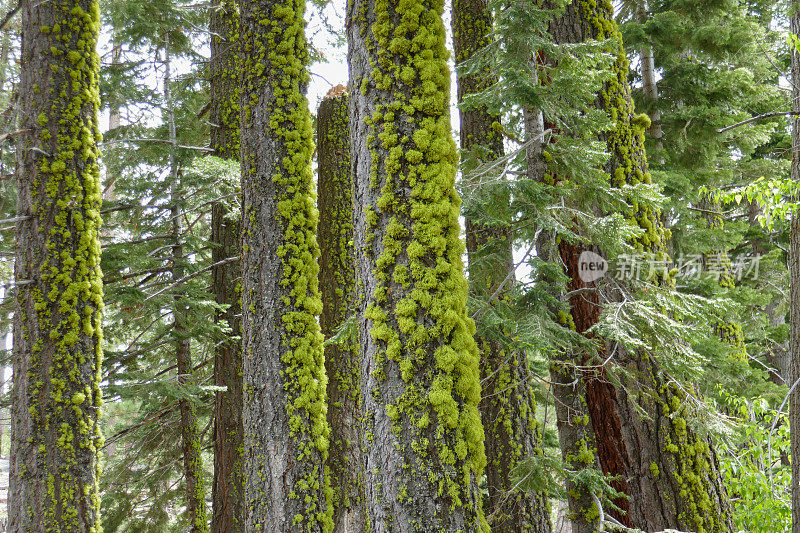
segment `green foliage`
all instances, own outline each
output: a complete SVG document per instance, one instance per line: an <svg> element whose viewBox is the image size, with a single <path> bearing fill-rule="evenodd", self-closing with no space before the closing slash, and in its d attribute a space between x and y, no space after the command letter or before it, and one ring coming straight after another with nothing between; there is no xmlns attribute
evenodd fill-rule
<svg viewBox="0 0 800 533"><path fill-rule="evenodd" d="M790 445L788 416L775 410L765 398L749 400L722 392L720 396L720 406L732 415L734 424L731 438L720 447L721 457L720 465L733 505L736 529L760 533L791 531L791 467L788 460Z"/></svg>

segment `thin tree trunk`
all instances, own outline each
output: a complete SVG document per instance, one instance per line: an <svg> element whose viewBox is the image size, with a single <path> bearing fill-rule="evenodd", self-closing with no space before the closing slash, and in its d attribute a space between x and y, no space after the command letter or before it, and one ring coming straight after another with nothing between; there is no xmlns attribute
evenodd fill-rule
<svg viewBox="0 0 800 533"><path fill-rule="evenodd" d="M564 465L572 475L566 481L566 488L570 533L594 533L600 529L600 515L592 491L587 485L576 480L582 470L601 470L597 460L595 434L587 407L584 381L576 362L580 359L576 353L557 353L550 359L549 370L551 380L550 391L554 400L560 448ZM523 113L526 136L530 143L526 150L526 172L528 180L542 182L546 179L547 165L543 155L544 143L543 134L545 130L544 118L541 111L525 107ZM552 234L542 232L536 245L537 255L542 261L554 263L560 261L558 245ZM562 311L559 315L563 325L575 330L575 325L570 315ZM539 83L538 75L533 81ZM533 61L541 61L540 56Z"/></svg>
<svg viewBox="0 0 800 533"><path fill-rule="evenodd" d="M584 379L587 405L595 435L599 462L605 473L622 476L616 487L629 495L627 515L616 517L647 531L668 528L728 531L731 527L729 510L715 455L708 441L699 437L688 427L685 418L684 397L676 385L669 381L652 357L643 353L629 353L615 346L603 346L600 359L613 358L627 371L618 376L622 386L614 387L601 369ZM608 0L595 3L576 2L567 7L565 14L551 25L551 32L559 43L579 42L588 39L612 39L618 42L617 58L613 68L616 77L607 83L596 104L617 119L613 129L604 136L612 156L605 169L616 186L650 182L643 146L644 121L633 113L628 84L628 63L613 16L613 10ZM601 301L619 301L622 296L611 284L600 283L597 293L570 299L572 318L578 331L585 331L599 319ZM638 244L655 255L665 253L658 213L640 209L631 213L646 231ZM573 283L579 284L577 264L582 249L563 243L559 251ZM656 279L668 284L669 279Z"/></svg>
<svg viewBox="0 0 800 533"><path fill-rule="evenodd" d="M350 168L349 99L343 87L339 85L322 101L317 115L318 169L319 242L321 250L320 265L320 279L323 307L320 323L323 333L329 340L345 322L354 317L356 306L355 258L353 252L353 230L352 177ZM334 497L334 533L359 533L368 530L364 489L363 456L360 427L362 399L359 386L360 368L357 336L353 335L325 346L325 363L328 380L328 420L331 427L331 447L328 460Z"/></svg>
<svg viewBox="0 0 800 533"><path fill-rule="evenodd" d="M7 361L11 361L9 350L8 337L8 333L5 329L5 321L6 317L3 317L3 327L0 327L0 352L2 352L2 356L0 356L0 400L2 400L6 387L6 371ZM5 418L2 407L0 407L0 459L3 455L2 450L2 446L5 429ZM0 288L0 303L5 299L5 288Z"/></svg>
<svg viewBox="0 0 800 533"><path fill-rule="evenodd" d="M661 113L658 107L659 92L656 77L655 57L652 47L644 45L639 51L641 64L642 86L645 97L650 101L652 108L648 114L651 122L648 134L655 142L656 149L660 152L663 147L662 139L663 135L661 120ZM637 6L637 18L640 23L646 23L648 16L648 5L646 0L641 0Z"/></svg>
<svg viewBox="0 0 800 533"><path fill-rule="evenodd" d="M477 342L481 355L482 400L479 405L486 432L486 439L488 504L484 514L493 532L549 532L551 528L546 495L534 492L528 493L517 485L513 473L524 459L541 454L539 425L535 418L536 408L532 387L532 379L526 354L520 351L507 352L500 341L477 337ZM509 229L480 225L467 218L465 227L471 285L470 290L479 297L489 298L509 276L513 276L512 238ZM491 82L491 74L486 72L465 76L462 71L458 77L458 99L462 106L460 110L460 140L462 153L477 161L490 161L503 155L502 138L493 126L501 119L490 114L482 107L467 109L462 105L466 96L480 92ZM488 44L493 18L486 0L454 0L452 14L453 40L457 65L469 59ZM476 165L471 163L463 168L463 178L471 183L475 180L470 175ZM481 262L481 255L494 252L498 259Z"/></svg>
<svg viewBox="0 0 800 533"><path fill-rule="evenodd" d="M476 328L466 314L467 287L461 257L464 247L459 237L459 199L454 189L456 152L450 133L448 69L441 1L397 2L352 0L347 7L351 97L351 141L355 191L355 242L360 288L363 292L361 335L362 385L365 407L365 484L371 531L405 533L431 527L443 532L487 531L477 484L485 467L484 434L478 407L480 398L479 355L473 336Z"/></svg>
<svg viewBox="0 0 800 533"><path fill-rule="evenodd" d="M39 2L23 0L21 9L22 25L20 96L22 110L17 155L18 216L22 218L16 228L13 390L8 531L95 531L101 528L98 487L98 450L103 440L96 420L101 403L102 315L103 301L98 232L100 225L100 197L97 141L100 137L97 120L99 60L96 51L99 11L96 0Z"/></svg>
<svg viewBox="0 0 800 533"><path fill-rule="evenodd" d="M187 513L192 533L202 533L208 531L200 432L194 405L187 398L179 400L183 460L186 489ZM176 157L177 147L177 138L173 100L170 85L172 80L170 75L171 59L168 43L165 52L165 64L164 93L167 109L169 139L172 146L169 156L170 177L172 238L172 264L170 269L173 280L181 279L184 275L183 263L184 259L181 224L183 218L180 179ZM180 289L173 295L173 309L176 358L179 384L188 385L193 383L193 368L191 358L191 339L187 331L186 316L187 305Z"/></svg>
<svg viewBox="0 0 800 533"><path fill-rule="evenodd" d="M228 308L216 315L217 323L224 321L230 330L217 343L214 366L214 384L227 389L216 392L214 411L214 474L212 490L212 514L211 529L213 533L239 533L244 531L243 427L242 419L243 399L242 376L241 308L237 285L241 276L240 262L233 261L212 269L213 289L216 303ZM212 33L210 70L211 108L211 145L215 155L222 158L239 160L239 82L238 15L233 0L218 0L211 11L209 29ZM239 222L233 219L226 202L217 202L212 208L212 263L217 264L228 258L239 255Z"/></svg>
<svg viewBox="0 0 800 533"><path fill-rule="evenodd" d="M321 310L318 276L317 214L314 202L311 165L313 130L305 94L309 79L307 68L309 58L304 33L304 0L243 0L240 13L240 35L242 50L241 117L241 151L243 200L242 251L242 278L245 493L246 531L330 531L333 527L330 482L325 472L330 432L326 417L326 377L320 328L317 318Z"/></svg>
<svg viewBox="0 0 800 533"><path fill-rule="evenodd" d="M790 364L789 370L790 396L789 403L790 449L792 461L792 533L800 533L800 387L795 386L800 374L800 214L795 213L792 217L790 225L790 242L789 265L790 287ZM800 111L800 53L793 43L791 51L792 111ZM792 159L791 174L793 181L800 182L800 117L794 116L792 120ZM794 0L790 6L790 32L795 36L800 35L800 2Z"/></svg>

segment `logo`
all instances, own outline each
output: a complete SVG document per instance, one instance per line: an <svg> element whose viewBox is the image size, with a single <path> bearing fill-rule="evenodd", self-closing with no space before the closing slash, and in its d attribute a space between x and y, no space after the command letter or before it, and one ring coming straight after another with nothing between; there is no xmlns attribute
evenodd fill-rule
<svg viewBox="0 0 800 533"><path fill-rule="evenodd" d="M595 281L605 276L608 269L608 264L606 260L598 254L591 251L583 251L579 257L578 262L578 273L579 277L583 282L588 283Z"/></svg>

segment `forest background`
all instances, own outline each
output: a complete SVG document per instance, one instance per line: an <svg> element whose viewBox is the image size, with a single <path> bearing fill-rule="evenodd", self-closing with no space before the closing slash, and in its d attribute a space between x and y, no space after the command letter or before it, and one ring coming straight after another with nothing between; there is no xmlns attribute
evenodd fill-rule
<svg viewBox="0 0 800 533"><path fill-rule="evenodd" d="M493 480L479 482L486 515L502 526L505 500L547 501L549 517L557 530L580 502L575 487L584 487L614 522L636 515L619 495L621 472L608 471L602 448L587 462L584 437L565 440L559 409L586 396L586 389L562 396L564 385L585 379L587 391L597 377L626 392L642 392L640 410L666 407L672 429L698 451L714 457L710 484L723 486L730 509L703 508L681 524L688 530L789 531L791 527L791 470L787 396L790 380L789 257L796 189L792 177L792 97L790 3L765 0L622 0L613 7L619 30L594 43L574 43L548 26L563 15L544 12L538 2L490 3L495 22L468 57L454 53L450 61L453 136L462 147L457 188L463 200L460 220L466 229L469 296L467 314L475 320L482 353L502 354L500 369L513 360L510 384L496 383L484 359L480 384L504 393L525 383L536 429L512 431L517 447L501 498L492 495ZM217 275L240 258L236 245L219 241L220 229L241 219L239 159L230 160L212 129L229 118L214 112L214 38L221 34L208 20L225 3L163 0L102 1L99 45L102 205L102 265L105 302L101 426L104 437L99 493L104 532L205 530L218 521L220 397L230 390L220 383L220 349L240 336L235 301L221 299ZM20 107L20 18L15 14L3 21L0 48L0 236L3 354L2 383L11 381L17 186L14 178ZM348 84L344 1L315 0L306 7L311 54L309 102L318 133L324 96L338 84ZM621 179L615 172L627 155L607 142L615 117L595 100L614 83L630 92L636 113L619 103L633 138L643 137L650 166L638 159ZM610 261L601 313L583 328L578 297L593 289L565 259L569 252L599 252ZM658 367L657 394L670 390L663 405L636 387L637 374L621 354L645 351ZM469 145L458 117L476 107L488 110L494 147ZM329 346L347 346L353 334L353 320L322 318ZM678 491L698 488L690 480L695 457L675 454ZM476 91L457 93L456 59L464 79L490 71ZM7 414L0 425L0 452L7 457L10 441ZM445 27L450 28L463 2L444 8ZM493 436L495 419L484 422L489 450ZM4 414L12 406L8 385L2 389ZM643 472L657 479L660 467L649 462ZM541 113L541 129L533 129L532 108ZM448 28L448 48L463 46ZM197 443L197 456L185 444L190 432ZM584 515L589 528L606 517ZM620 411L624 425L639 415ZM624 44L624 61L619 62L618 36ZM0 13L17 13L6 0ZM474 228L491 228L489 239Z"/></svg>

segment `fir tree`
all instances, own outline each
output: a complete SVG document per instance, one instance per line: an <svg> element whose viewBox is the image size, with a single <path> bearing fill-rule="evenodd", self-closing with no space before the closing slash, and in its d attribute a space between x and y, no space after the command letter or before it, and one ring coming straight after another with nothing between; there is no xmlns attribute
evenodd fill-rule
<svg viewBox="0 0 800 533"><path fill-rule="evenodd" d="M332 494L325 468L331 432L326 419L326 376L323 360L322 337L317 319L321 309L318 279L317 212L314 203L311 164L313 141L312 125L305 94L309 78L307 68L308 52L304 34L304 0L247 0L240 5L240 31L242 62L240 143L243 199L242 254L242 302L245 484L246 530L269 529L273 531L331 531Z"/></svg>
<svg viewBox="0 0 800 533"><path fill-rule="evenodd" d="M239 286L241 270L238 259L240 249L238 241L240 224L236 219L241 209L229 210L228 203L240 204L238 190L232 198L214 203L211 222L212 264L213 290L216 303L223 309L215 314L218 322L224 321L227 328L217 343L214 364L214 385L226 388L216 393L214 416L214 479L212 491L213 506L211 528L214 533L236 533L244 531L243 474L242 377L241 312ZM226 0L214 4L210 15L209 30L211 34L210 93L211 145L216 156L237 161L239 157L239 87L238 10L234 2Z"/></svg>
<svg viewBox="0 0 800 533"><path fill-rule="evenodd" d="M101 528L98 486L98 449L103 445L97 415L102 403L101 382L103 285L100 267L100 193L97 142L101 139L97 124L99 59L96 50L100 11L96 1L57 1L44 3L26 2L22 4L21 130L17 152L18 218L16 233L15 281L14 368L9 524L11 531L89 531Z"/></svg>
<svg viewBox="0 0 800 533"><path fill-rule="evenodd" d="M483 515L477 483L485 467L484 434L478 407L480 396L478 353L473 322L466 316L467 283L463 276L458 218L460 201L454 189L456 150L450 135L449 85L441 0L393 3L386 0L352 0L348 7L350 19L348 30L351 93L351 141L355 186L355 248L359 271L359 290L362 294L361 357L365 421L365 484L370 526L376 531L413 531L432 526L443 531L489 531Z"/></svg>
<svg viewBox="0 0 800 533"><path fill-rule="evenodd" d="M480 409L486 432L488 506L485 511L489 525L495 532L550 531L548 505L544 495L537 491L526 493L515 481L515 470L524 459L541 454L539 424L536 418L536 404L533 396L532 379L526 353L521 350L509 350L490 334L476 337L481 354L482 398ZM469 274L472 292L479 298L508 298L508 291L504 286L513 287L513 265L511 233L507 225L493 226L476 224L466 219L466 245L469 258ZM499 117L488 112L485 107L469 107L462 104L460 112L460 139L462 155L468 162L463 168L464 179L471 181L479 163L494 160L503 154ZM454 2L452 15L454 52L457 64L462 64L488 45L494 19L485 0L461 0ZM477 94L493 81L491 72L486 68L476 73L468 74L462 68L458 78L459 101L463 102L465 96Z"/></svg>
<svg viewBox="0 0 800 533"><path fill-rule="evenodd" d="M686 422L685 396L669 379L652 355L608 344L601 347L601 359L615 355L622 368L628 370L620 375L621 386L614 387L602 366L586 378L586 400L595 435L599 462L604 472L620 477L615 487L630 497L629 502L622 502L627 513L618 518L643 529L694 528L709 531L725 531L731 528L726 496L719 476L716 458L707 441L694 433ZM568 6L563 16L550 26L556 42L574 42L589 39L612 39L616 61L612 68L613 76L598 95L597 104L611 119L612 127L604 137L611 156L604 169L615 186L622 187L651 182L643 146L644 130L651 125L648 117L634 114L630 100L627 76L628 64L609 2L580 1ZM599 323L603 302L618 302L628 290L602 284L586 295L579 294L588 285L580 279L578 259L584 249L563 241L558 249L572 284L571 315L577 331L588 334ZM643 233L634 241L637 248L655 254L657 259L665 260L663 234L657 213L651 205L630 204L626 215L635 218ZM669 274L656 272L656 282L669 283ZM675 485L664 483L663 479L674 481Z"/></svg>
<svg viewBox="0 0 800 533"><path fill-rule="evenodd" d="M320 322L323 333L328 340L325 349L325 363L328 380L328 421L331 427L331 444L328 461L334 500L334 533L361 532L367 530L364 484L361 420L360 364L357 341L348 321L353 321L356 305L355 259L353 252L353 184L350 165L349 112L349 97L343 85L331 90L320 105L317 116L318 162L318 202L320 217L318 238L321 250L319 275L323 306Z"/></svg>

